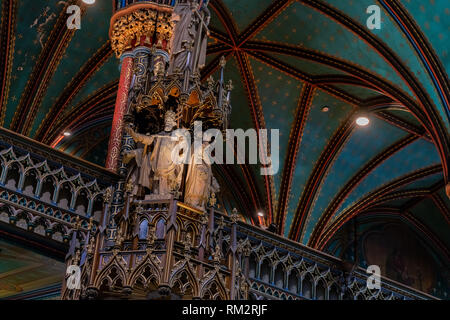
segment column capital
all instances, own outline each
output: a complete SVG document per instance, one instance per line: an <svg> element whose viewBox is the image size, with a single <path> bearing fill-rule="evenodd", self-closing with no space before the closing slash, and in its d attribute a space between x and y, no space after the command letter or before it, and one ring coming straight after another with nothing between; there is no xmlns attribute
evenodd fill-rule
<svg viewBox="0 0 450 320"><path fill-rule="evenodd" d="M172 17L173 7L156 3L136 3L115 13L111 19L109 34L111 41L111 46L117 57L121 57L123 53L137 47L150 47L155 44L160 48L168 50L169 44L173 31L173 26Z"/></svg>
<svg viewBox="0 0 450 320"><path fill-rule="evenodd" d="M138 46L132 50L133 55L136 56L141 53L150 54L148 55L152 54L152 49L146 46Z"/></svg>
<svg viewBox="0 0 450 320"><path fill-rule="evenodd" d="M120 57L120 63L122 63L124 59L129 58L134 58L135 56L135 55L134 51L127 51L123 53Z"/></svg>

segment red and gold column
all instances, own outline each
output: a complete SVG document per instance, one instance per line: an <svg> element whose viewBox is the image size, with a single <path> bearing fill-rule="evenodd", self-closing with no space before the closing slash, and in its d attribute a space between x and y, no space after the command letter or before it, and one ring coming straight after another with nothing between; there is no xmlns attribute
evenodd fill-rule
<svg viewBox="0 0 450 320"><path fill-rule="evenodd" d="M127 112L128 95L130 88L133 72L133 54L128 52L122 55L121 60L121 71L119 84L116 101L112 126L109 142L107 159L106 164L106 168L113 171L117 171L119 162L121 149L124 117Z"/></svg>
<svg viewBox="0 0 450 320"><path fill-rule="evenodd" d="M134 70L133 62L135 57L133 50L140 47L145 47L150 48L154 46L158 49L168 51L169 41L171 37L173 29L171 18L173 10L172 6L155 3L143 3L137 2L127 6L116 12L111 19L111 23L109 33L111 41L111 46L117 57L121 57L121 72L109 144L106 165L107 169L117 172L120 166L120 157L122 146L124 119L128 111L128 97Z"/></svg>

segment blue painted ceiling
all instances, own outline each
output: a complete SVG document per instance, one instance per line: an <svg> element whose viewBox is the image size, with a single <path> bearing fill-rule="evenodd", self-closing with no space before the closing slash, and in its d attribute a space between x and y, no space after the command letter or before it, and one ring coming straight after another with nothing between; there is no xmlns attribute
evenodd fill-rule
<svg viewBox="0 0 450 320"><path fill-rule="evenodd" d="M266 179L260 175L258 166L236 166L231 169L234 181L224 173L221 181L234 191L226 191L229 205L236 205L248 218L263 210L269 220L278 224L279 232L305 244L319 247L329 229L350 211L358 213L383 205L410 212L429 227L430 232L447 244L450 202L444 191L445 175L440 167L447 157L449 129L448 107L442 96L447 94L449 58L448 39L450 7L448 1L393 1L388 8L383 1L360 0L286 1L258 0L212 0L210 4L212 16L208 63L203 78L211 74L217 78L217 56L225 55L227 60L225 77L234 81L232 96L233 110L231 127L245 129L259 126L271 129L280 129L280 173ZM84 6L81 30L56 34L65 17L64 6L59 1L3 0L2 5L2 26L9 22L10 30L2 28L2 91L0 125L48 144L55 144L63 131L72 131L72 136L59 142L55 148L100 164L104 164L119 72L117 59L112 55L108 40L109 19L112 11L111 1L101 0L90 6ZM431 49L426 63L400 23L413 24ZM381 30L370 30L366 27L367 7L376 3L381 9ZM433 121L421 114L422 118L408 111L414 106L421 110L424 98L434 113ZM383 197L405 190L427 190L429 194L421 197L416 193L383 202ZM362 128L354 125L354 116L362 110L369 112L370 126ZM407 13L400 22L390 10ZM404 183L393 183L407 176L412 177ZM436 143L437 139L441 144L441 154ZM426 199L422 202L414 201L422 197Z"/></svg>

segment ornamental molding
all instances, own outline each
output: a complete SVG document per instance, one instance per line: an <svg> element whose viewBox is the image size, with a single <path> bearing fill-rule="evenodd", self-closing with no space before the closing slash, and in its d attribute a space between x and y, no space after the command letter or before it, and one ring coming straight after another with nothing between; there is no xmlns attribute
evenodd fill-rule
<svg viewBox="0 0 450 320"><path fill-rule="evenodd" d="M117 57L119 57L126 51L134 48L134 46L140 46L145 45L150 46L154 45L158 48L170 51L170 47L169 43L172 36L174 26L171 20L172 14L172 8L164 7L153 5L142 5L140 6L132 6L126 10L120 11L112 17L110 31L111 46Z"/></svg>

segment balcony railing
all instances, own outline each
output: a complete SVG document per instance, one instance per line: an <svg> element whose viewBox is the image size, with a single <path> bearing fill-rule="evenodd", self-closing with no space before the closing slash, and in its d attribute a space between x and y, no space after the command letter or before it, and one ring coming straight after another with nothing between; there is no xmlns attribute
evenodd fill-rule
<svg viewBox="0 0 450 320"><path fill-rule="evenodd" d="M70 238L75 223L79 220L81 237L85 236L91 216L94 230L98 224L103 208L103 198L106 188L114 184L118 179L117 175L98 166L59 151L0 127L0 223L5 228L16 230L23 229L61 243L67 242Z"/></svg>
<svg viewBox="0 0 450 320"><path fill-rule="evenodd" d="M238 221L236 231L237 252L246 250L250 253L247 263L241 256L241 266L251 283L250 291L259 299L302 299L325 300L341 300L345 299L358 300L427 300L436 298L412 288L381 276L381 290L371 290L367 288L367 280L369 276L362 268L358 268L350 275L344 275L341 269L342 261L335 257L308 247L257 227ZM229 218L221 213L215 212L215 235L224 242L221 246L225 255L230 251L232 240L232 223Z"/></svg>
<svg viewBox="0 0 450 320"><path fill-rule="evenodd" d="M340 259L310 248L257 227L238 221L233 221L229 216L217 211L209 211L207 221L205 214L178 202L175 216L170 215L171 200L163 202L159 200L147 201L143 200L131 203L129 214L138 211L139 235L139 243L135 244L133 249L131 240L125 241L119 254L127 264L134 265L146 254L148 234L154 232L152 249L156 256L162 256L169 248L168 233L169 225L176 224L172 253L176 261L181 261L186 251L186 240L189 233L189 254L195 265L201 266L206 270L212 270L211 262L217 254L217 247L220 251L220 271L224 277L233 272L231 266L239 264L239 271L248 280L250 299L322 300L427 300L436 298L399 283L382 277L380 290L369 289L367 285L368 276L363 269L358 268L351 274L344 273ZM103 252L102 256L106 256L105 267L110 260L111 253ZM154 226L151 232L149 225ZM193 288L199 285L191 284Z"/></svg>

